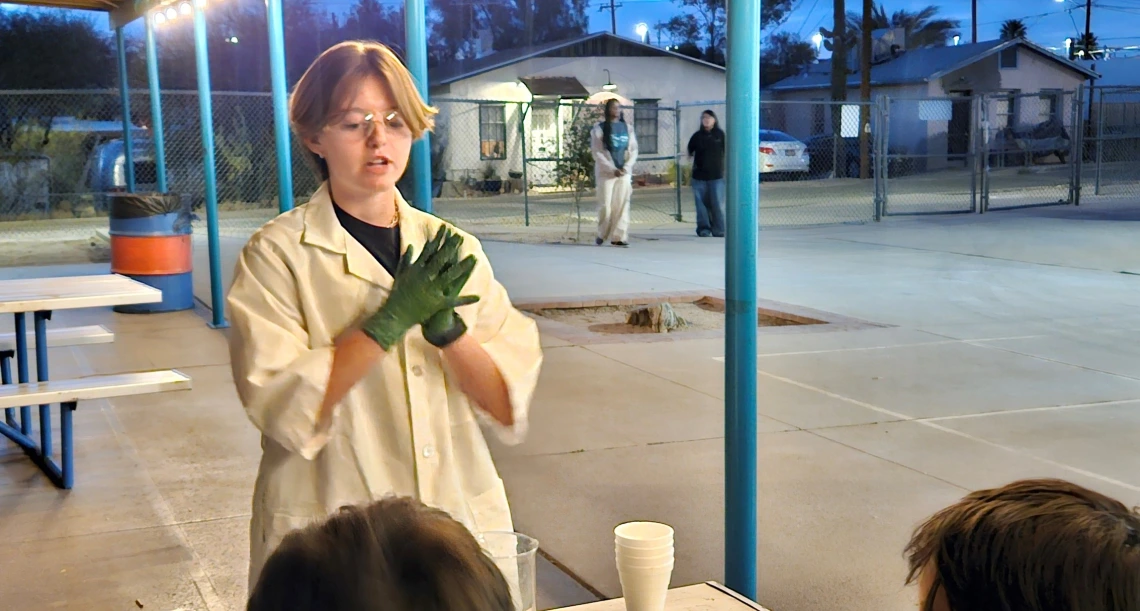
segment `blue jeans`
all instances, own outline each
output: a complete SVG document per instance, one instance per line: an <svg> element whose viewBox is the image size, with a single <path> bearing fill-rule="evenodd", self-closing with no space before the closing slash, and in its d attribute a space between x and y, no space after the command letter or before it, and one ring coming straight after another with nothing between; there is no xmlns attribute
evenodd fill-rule
<svg viewBox="0 0 1140 611"><path fill-rule="evenodd" d="M692 186L694 194L697 217L697 235L704 237L711 235L717 237L725 237L725 223L723 205L725 183L723 179L709 181L697 180L692 180Z"/></svg>

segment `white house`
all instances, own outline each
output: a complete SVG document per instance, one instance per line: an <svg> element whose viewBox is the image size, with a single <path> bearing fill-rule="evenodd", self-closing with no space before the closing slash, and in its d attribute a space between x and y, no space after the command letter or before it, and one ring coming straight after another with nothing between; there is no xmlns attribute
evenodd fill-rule
<svg viewBox="0 0 1140 611"><path fill-rule="evenodd" d="M992 132L1008 127L1028 127L1056 117L1071 131L1072 105L1078 88L1097 73L1024 39L990 41L962 45L905 49L900 30L878 32L892 44L880 44L883 39L876 40L876 53L871 71L872 100L884 95L891 99L889 114L890 147L906 154L920 155L942 166L948 158L964 155L970 142L970 126L975 124L973 96L988 95L985 114ZM821 61L800 75L782 80L765 90L764 100L772 100L763 117L769 127L783 130L800 139L831 132L831 113L826 110L830 94L830 61ZM860 73L853 69L847 80L847 100L859 100ZM852 58L851 67L859 66L856 58Z"/></svg>
<svg viewBox="0 0 1140 611"><path fill-rule="evenodd" d="M522 171L523 139L528 159L540 160L561 157L564 132L572 120L573 105L595 93L610 90L634 102L635 108L625 110L625 120L635 129L644 163L638 163L638 174L664 174L672 162L679 142L682 148L698 125L699 111L684 113L692 124L677 125L677 106L725 99L726 79L723 67L604 32L569 40L496 53L432 70L431 75L431 102L440 108L437 133L446 140L442 161L450 180L461 180L466 175L479 179L489 167L501 178ZM536 186L553 183L554 161L533 161L527 165L529 184Z"/></svg>

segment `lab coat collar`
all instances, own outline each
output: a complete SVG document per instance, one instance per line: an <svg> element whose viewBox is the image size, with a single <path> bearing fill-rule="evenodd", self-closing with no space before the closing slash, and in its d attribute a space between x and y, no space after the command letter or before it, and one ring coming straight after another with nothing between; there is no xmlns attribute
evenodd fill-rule
<svg viewBox="0 0 1140 611"><path fill-rule="evenodd" d="M306 207L302 239L303 243L344 256L346 273L356 276L378 286L390 288L394 281L392 277L367 249L347 233L337 217L329 192L326 181L312 195ZM410 245L415 246L415 255L419 253L427 240L426 234L427 228L421 212L411 207L397 190L396 201L400 219L401 253Z"/></svg>

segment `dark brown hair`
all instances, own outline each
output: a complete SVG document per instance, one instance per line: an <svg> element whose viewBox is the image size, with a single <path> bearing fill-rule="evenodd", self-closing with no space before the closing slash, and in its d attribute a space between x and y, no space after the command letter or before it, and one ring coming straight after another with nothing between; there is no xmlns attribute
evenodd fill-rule
<svg viewBox="0 0 1140 611"><path fill-rule="evenodd" d="M302 139L313 137L330 123L331 119L343 111L361 82L370 77L377 78L389 87L400 115L408 125L414 139L419 139L424 133L434 127L434 116L439 112L424 102L411 75L399 58L391 49L381 43L370 41L346 41L328 48L307 69L295 86L290 98L290 122L295 133ZM328 180L328 168L324 160L306 148L310 160L322 180Z"/></svg>
<svg viewBox="0 0 1140 611"><path fill-rule="evenodd" d="M907 582L912 583L925 571L932 571L930 591L924 593L924 611L932 611L934 598L942 589L951 611L1140 611L1140 516L1118 501L1069 482L1053 479L1018 480L1000 488L977 491L935 514L917 529L905 550L910 570Z"/></svg>
<svg viewBox="0 0 1140 611"><path fill-rule="evenodd" d="M249 600L246 611L514 611L509 587L500 571L471 533L446 513L409 498L389 498L365 507L346 507L322 523L288 534L267 560Z"/></svg>

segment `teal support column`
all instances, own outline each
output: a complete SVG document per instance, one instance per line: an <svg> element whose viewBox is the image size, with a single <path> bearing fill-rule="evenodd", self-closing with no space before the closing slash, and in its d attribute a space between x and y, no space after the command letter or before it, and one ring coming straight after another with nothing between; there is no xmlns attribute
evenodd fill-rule
<svg viewBox="0 0 1140 611"><path fill-rule="evenodd" d="M406 38L406 64L424 100L429 100L429 86L427 64L426 19L426 5L424 0L405 0ZM416 208L428 212L432 212L432 190L430 133L425 133L423 138L413 143L410 158L410 169L413 173L413 186L412 203Z"/></svg>
<svg viewBox="0 0 1140 611"><path fill-rule="evenodd" d="M726 255L726 319L725 342L726 365L725 524L725 585L754 601L757 596L757 323L757 255L759 224L759 199L758 162L760 99L760 0L729 0L727 6L727 125L731 126L726 143L727 212Z"/></svg>
<svg viewBox="0 0 1140 611"><path fill-rule="evenodd" d="M274 114L279 202L279 211L283 213L293 208L293 191L291 146L288 113L288 96L287 91L282 0L266 0L267 8L268 36L271 73L271 85Z"/></svg>
<svg viewBox="0 0 1140 611"><path fill-rule="evenodd" d="M134 158L133 153L131 110L125 41L122 28L115 28L115 37L116 41L122 114L124 153L124 164L127 192L135 192Z"/></svg>
<svg viewBox="0 0 1140 611"><path fill-rule="evenodd" d="M200 112L201 133L203 146L203 162L205 178L205 191L210 282L211 288L212 328L229 327L225 317L225 307L220 258L219 229L215 148L207 36L207 27L204 9L196 6L193 11L195 51Z"/></svg>
<svg viewBox="0 0 1140 611"><path fill-rule="evenodd" d="M160 85L156 42L153 21L150 15L144 15L145 39L148 76L148 86L150 99L152 132L152 140L157 179L157 191L164 193L168 192L164 140L163 118L161 108L161 90Z"/></svg>

